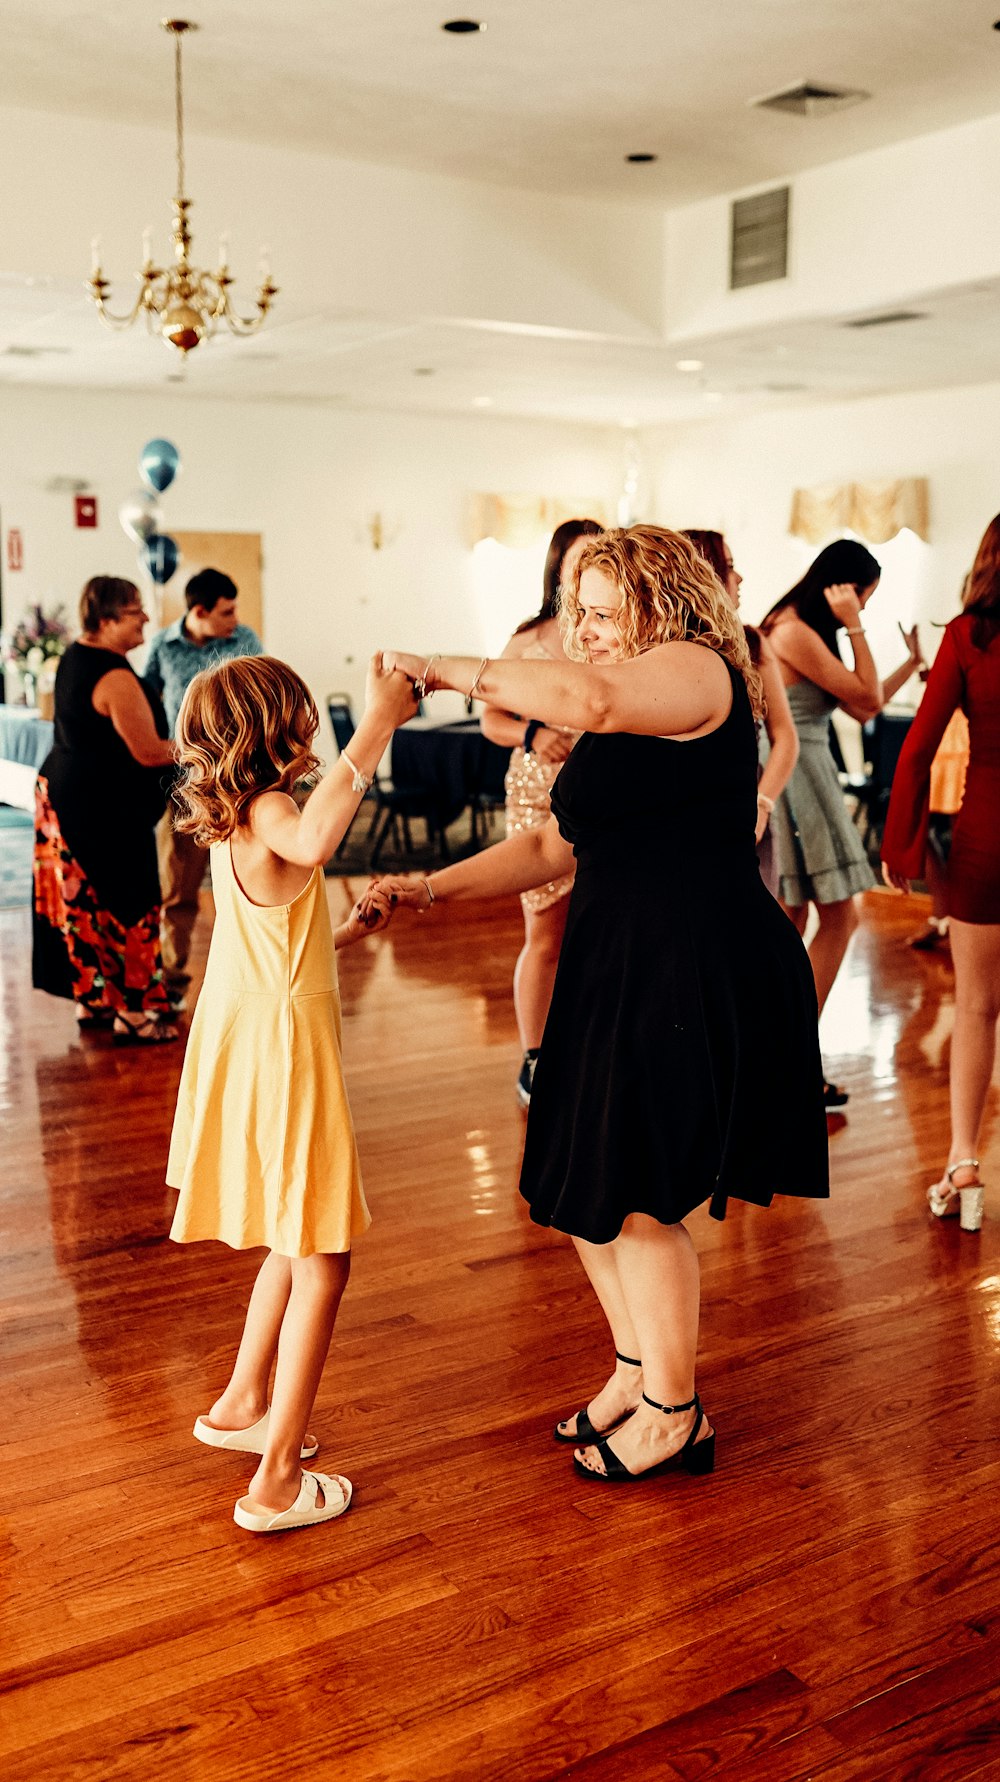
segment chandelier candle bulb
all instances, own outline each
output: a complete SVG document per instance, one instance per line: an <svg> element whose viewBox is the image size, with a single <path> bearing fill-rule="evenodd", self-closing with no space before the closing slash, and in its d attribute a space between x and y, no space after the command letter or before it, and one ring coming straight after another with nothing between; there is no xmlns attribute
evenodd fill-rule
<svg viewBox="0 0 1000 1782"><path fill-rule="evenodd" d="M219 269L225 271L228 267L229 243L229 234L225 232L220 236L219 245Z"/></svg>
<svg viewBox="0 0 1000 1782"><path fill-rule="evenodd" d="M152 226L146 226L142 233L142 248L143 270L152 265Z"/></svg>
<svg viewBox="0 0 1000 1782"><path fill-rule="evenodd" d="M91 241L91 269L94 274L99 274L100 270L100 254L101 244L99 236L94 236Z"/></svg>

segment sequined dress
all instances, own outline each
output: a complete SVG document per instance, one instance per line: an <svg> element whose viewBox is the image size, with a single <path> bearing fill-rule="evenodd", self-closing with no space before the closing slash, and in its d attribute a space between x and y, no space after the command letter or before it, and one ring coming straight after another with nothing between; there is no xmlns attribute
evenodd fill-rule
<svg viewBox="0 0 1000 1782"><path fill-rule="evenodd" d="M537 829L548 820L550 813L550 792L562 764L542 762L533 752L518 747L513 750L505 782L506 835ZM575 874L571 872L521 894L521 902L525 913L545 910L570 893ZM559 660L540 642L534 642L523 653L522 660Z"/></svg>

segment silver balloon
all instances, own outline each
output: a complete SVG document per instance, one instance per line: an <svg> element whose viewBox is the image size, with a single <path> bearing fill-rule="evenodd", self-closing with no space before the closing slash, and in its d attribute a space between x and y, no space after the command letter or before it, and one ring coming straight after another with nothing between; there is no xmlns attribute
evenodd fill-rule
<svg viewBox="0 0 1000 1782"><path fill-rule="evenodd" d="M136 490L123 501L118 510L120 522L125 532L136 544L143 545L147 538L159 530L162 517L161 509L155 497L145 490Z"/></svg>

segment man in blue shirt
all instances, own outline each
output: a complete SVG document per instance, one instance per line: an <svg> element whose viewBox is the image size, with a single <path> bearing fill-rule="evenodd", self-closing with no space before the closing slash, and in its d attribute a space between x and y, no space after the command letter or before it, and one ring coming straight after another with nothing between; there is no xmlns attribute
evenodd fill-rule
<svg viewBox="0 0 1000 1782"><path fill-rule="evenodd" d="M185 589L186 615L152 637L144 679L163 701L172 736L185 690L196 674L220 661L264 652L260 640L252 629L238 622L237 587L230 577L210 567L192 576ZM174 831L170 805L157 828L161 902L161 946L167 990L175 1009L181 1007L190 978L186 969L206 863L206 852L191 836Z"/></svg>

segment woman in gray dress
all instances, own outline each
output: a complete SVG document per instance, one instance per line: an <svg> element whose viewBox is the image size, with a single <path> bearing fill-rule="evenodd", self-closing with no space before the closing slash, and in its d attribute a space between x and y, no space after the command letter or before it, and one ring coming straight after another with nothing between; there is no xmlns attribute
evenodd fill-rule
<svg viewBox="0 0 1000 1782"><path fill-rule="evenodd" d="M922 662L916 630L906 634L908 658L883 681L880 677L867 642L861 615L879 583L880 565L859 541L842 539L824 548L799 582L768 612L761 626L778 660L800 743L799 761L771 819L779 866L780 899L801 934L805 930L811 903L820 919L809 951L821 1013L858 922L855 896L877 883L857 830L847 812L829 742L829 718L838 706L861 723L875 716L917 670ZM847 1091L827 1081L824 1090L827 1109L842 1107L848 1099ZM845 629L854 655L851 669L839 656L838 631Z"/></svg>

